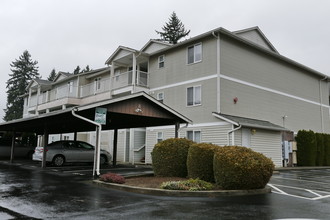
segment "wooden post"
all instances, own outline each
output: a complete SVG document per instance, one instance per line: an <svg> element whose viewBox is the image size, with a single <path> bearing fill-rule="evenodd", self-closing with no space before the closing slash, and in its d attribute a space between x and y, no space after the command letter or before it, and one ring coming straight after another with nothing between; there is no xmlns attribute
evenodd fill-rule
<svg viewBox="0 0 330 220"><path fill-rule="evenodd" d="M112 154L113 158L113 167L117 166L116 165L117 151L117 145L118 133L118 129L114 129L114 133L113 144L113 156Z"/></svg>

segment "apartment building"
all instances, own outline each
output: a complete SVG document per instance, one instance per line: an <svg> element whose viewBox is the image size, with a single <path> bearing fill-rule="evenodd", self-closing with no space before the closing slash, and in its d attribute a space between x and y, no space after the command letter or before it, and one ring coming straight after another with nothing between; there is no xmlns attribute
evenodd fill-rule
<svg viewBox="0 0 330 220"><path fill-rule="evenodd" d="M329 102L329 88L327 76L281 55L257 26L249 29L232 32L220 27L174 45L151 39L139 50L120 46L109 57L105 63L107 67L76 75L59 73L53 82L37 79L30 83L25 94L24 117L41 114L109 99L113 99L135 93L144 92L192 120L193 124L182 124L179 130L179 136L188 138L198 142L206 142L221 145L242 145L262 153L271 158L277 166L282 166L282 142L286 132L296 132L301 129L309 129L319 132L330 133ZM152 163L150 153L157 142L174 136L173 126L160 126L134 129L127 128L119 130L117 160L135 163L139 162ZM112 150L112 131L103 131L101 144L103 149ZM90 133L79 133L77 138L93 143L96 134Z"/></svg>

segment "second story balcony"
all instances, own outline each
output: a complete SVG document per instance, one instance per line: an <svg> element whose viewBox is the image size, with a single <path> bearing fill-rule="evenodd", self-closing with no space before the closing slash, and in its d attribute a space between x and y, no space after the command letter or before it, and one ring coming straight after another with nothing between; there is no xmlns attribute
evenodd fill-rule
<svg viewBox="0 0 330 220"><path fill-rule="evenodd" d="M24 111L26 115L37 114L37 112L42 113L77 105L85 104L106 99L110 99L108 97L148 90L148 72L139 71L135 71L135 76L133 71L128 71L114 76L100 77L91 77L88 79L93 81L84 85L76 86L78 84L78 80L72 80L59 85L54 86L51 90L36 92L30 94L27 107Z"/></svg>

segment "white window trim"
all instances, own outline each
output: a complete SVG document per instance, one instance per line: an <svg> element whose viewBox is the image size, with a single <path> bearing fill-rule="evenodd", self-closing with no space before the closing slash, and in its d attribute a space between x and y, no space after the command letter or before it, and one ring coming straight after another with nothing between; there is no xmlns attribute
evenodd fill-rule
<svg viewBox="0 0 330 220"><path fill-rule="evenodd" d="M186 61L187 65L197 64L196 63L202 62L203 58L203 47L202 42L200 42L195 44L194 44L187 47L186 50L187 51L186 54ZM197 61L196 62L195 48L197 45L201 45L201 59ZM189 48L190 48L193 47L194 49L194 61L191 63L189 63L188 52Z"/></svg>
<svg viewBox="0 0 330 220"><path fill-rule="evenodd" d="M200 142L197 142L198 143L202 143L202 134L201 130L187 130L186 133L186 137L188 140L188 132L192 132L193 134L193 140L192 141L196 142L195 140L195 132L199 132L200 134Z"/></svg>
<svg viewBox="0 0 330 220"><path fill-rule="evenodd" d="M164 140L164 132L162 131L158 132L157 131L156 142L156 143L160 143L159 142ZM159 133L160 135L162 137L159 137Z"/></svg>
<svg viewBox="0 0 330 220"><path fill-rule="evenodd" d="M97 91L101 90L101 79L103 78L99 77L97 78L95 78L94 81L94 91L97 92Z"/></svg>
<svg viewBox="0 0 330 220"><path fill-rule="evenodd" d="M201 106L202 104L202 85L197 85L193 86L190 86L186 87L186 107L190 107ZM201 97L200 104L195 104L195 89L196 87L200 87L200 95ZM193 88L193 99L194 97L193 103L192 105L188 105L188 88Z"/></svg>
<svg viewBox="0 0 330 220"><path fill-rule="evenodd" d="M165 55L163 54L164 55L160 55L158 58L158 69L161 69L165 67ZM163 61L160 61L160 57L163 57ZM160 63L163 63L163 66L161 67L160 68Z"/></svg>

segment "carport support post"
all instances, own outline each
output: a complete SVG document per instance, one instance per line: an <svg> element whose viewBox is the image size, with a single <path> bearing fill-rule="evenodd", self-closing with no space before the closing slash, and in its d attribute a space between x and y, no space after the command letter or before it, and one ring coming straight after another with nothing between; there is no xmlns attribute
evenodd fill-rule
<svg viewBox="0 0 330 220"><path fill-rule="evenodd" d="M181 123L177 122L175 124L175 138L178 138L179 137L178 132L179 132L180 124Z"/></svg>
<svg viewBox="0 0 330 220"><path fill-rule="evenodd" d="M10 159L10 163L13 163L14 158L14 154L15 142L16 132L14 131L12 135L11 151Z"/></svg>
<svg viewBox="0 0 330 220"><path fill-rule="evenodd" d="M48 131L46 128L44 131L44 134L42 138L42 145L44 150L43 151L42 164L42 168L46 168L46 156L47 150L46 152L46 147L48 143L48 137L49 139L48 134L49 136Z"/></svg>
<svg viewBox="0 0 330 220"><path fill-rule="evenodd" d="M113 144L113 167L117 166L116 165L117 151L117 145L118 133L118 129L114 129L114 133Z"/></svg>

